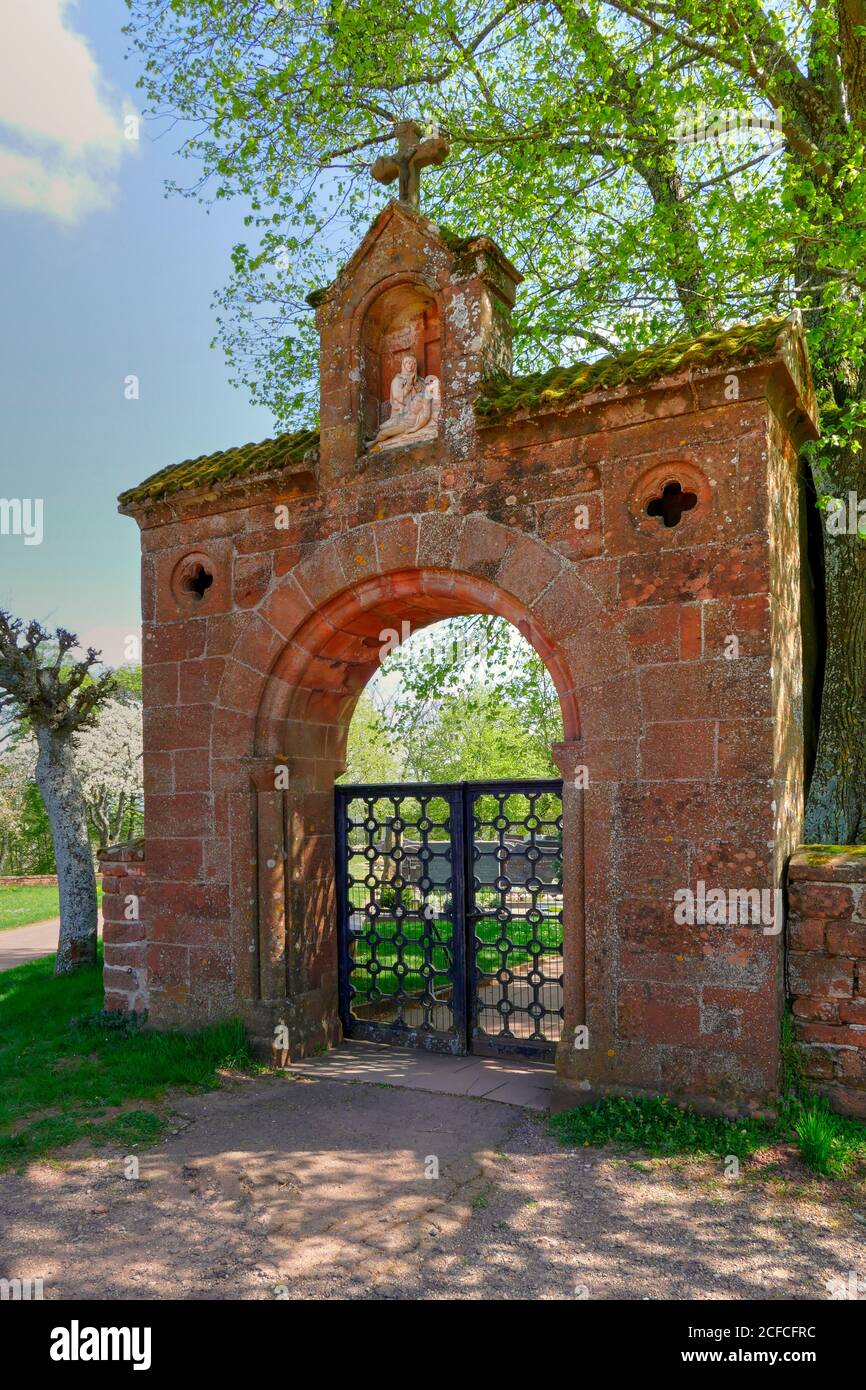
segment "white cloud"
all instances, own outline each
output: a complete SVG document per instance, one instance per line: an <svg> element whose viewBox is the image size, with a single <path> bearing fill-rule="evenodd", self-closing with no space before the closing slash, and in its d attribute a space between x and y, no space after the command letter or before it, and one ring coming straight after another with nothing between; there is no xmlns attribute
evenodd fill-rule
<svg viewBox="0 0 866 1390"><path fill-rule="evenodd" d="M68 164L46 163L41 157L18 154L0 144L0 204L15 208L46 213L63 222L74 223L80 221L89 211L110 206L112 199L112 188L105 180L95 179L89 171Z"/></svg>
<svg viewBox="0 0 866 1390"><path fill-rule="evenodd" d="M124 139L123 116L131 108L108 89L84 37L70 27L78 0L26 0L0 6L0 205L43 213L65 223L76 223L93 210L110 206L115 193L117 172L124 154L135 148L135 142Z"/></svg>

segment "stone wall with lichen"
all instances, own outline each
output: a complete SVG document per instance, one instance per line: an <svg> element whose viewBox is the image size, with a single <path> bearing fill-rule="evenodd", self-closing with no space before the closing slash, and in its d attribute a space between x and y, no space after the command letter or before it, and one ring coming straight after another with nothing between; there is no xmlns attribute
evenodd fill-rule
<svg viewBox="0 0 866 1390"><path fill-rule="evenodd" d="M788 983L792 1001L795 1043L806 1082L814 1092L826 1096L835 1110L866 1119L866 847L803 846L792 857L789 868Z"/></svg>

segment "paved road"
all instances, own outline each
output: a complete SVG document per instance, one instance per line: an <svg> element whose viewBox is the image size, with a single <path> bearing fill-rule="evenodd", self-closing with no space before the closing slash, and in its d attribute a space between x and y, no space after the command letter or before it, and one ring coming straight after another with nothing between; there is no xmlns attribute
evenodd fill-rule
<svg viewBox="0 0 866 1390"><path fill-rule="evenodd" d="M42 957L57 950L59 927L59 917L19 928L0 931L0 972ZM100 920L99 930L101 936L102 925Z"/></svg>
<svg viewBox="0 0 866 1390"><path fill-rule="evenodd" d="M58 918L0 932L0 972L39 958L56 950L58 942L59 922Z"/></svg>

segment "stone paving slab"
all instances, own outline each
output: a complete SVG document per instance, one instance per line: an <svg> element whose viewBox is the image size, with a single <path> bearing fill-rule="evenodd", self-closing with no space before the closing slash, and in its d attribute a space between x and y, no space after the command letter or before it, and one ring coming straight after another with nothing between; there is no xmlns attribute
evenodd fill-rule
<svg viewBox="0 0 866 1390"><path fill-rule="evenodd" d="M467 1056L450 1056L362 1041L350 1041L317 1057L289 1066L286 1071L318 1078L369 1083L457 1096L470 1096L541 1110L549 1109L551 1089L556 1075L553 1065L517 1059L509 1060Z"/></svg>

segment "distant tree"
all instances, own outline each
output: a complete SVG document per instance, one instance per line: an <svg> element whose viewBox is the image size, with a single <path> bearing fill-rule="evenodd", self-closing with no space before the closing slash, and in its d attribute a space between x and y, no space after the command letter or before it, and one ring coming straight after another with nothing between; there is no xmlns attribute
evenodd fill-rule
<svg viewBox="0 0 866 1390"><path fill-rule="evenodd" d="M142 704L142 668L140 664L129 664L115 668L113 673L117 688L117 699L121 702L127 704Z"/></svg>
<svg viewBox="0 0 866 1390"><path fill-rule="evenodd" d="M33 760L31 749L24 740L13 741L10 737L0 751L0 863L10 870L20 854L21 829L26 813L28 792L32 784Z"/></svg>
<svg viewBox="0 0 866 1390"><path fill-rule="evenodd" d="M524 721L518 708L505 700L499 692L489 692L479 685L466 692L448 695L436 706L433 717L413 730L408 751L408 775L420 781L477 781L489 778L554 777L558 775L551 760L549 747L543 750Z"/></svg>
<svg viewBox="0 0 866 1390"><path fill-rule="evenodd" d="M385 659L375 682L362 695L350 725L348 766L343 782L480 780L486 777L557 776L550 747L562 737L562 717L556 690L544 664L526 640L505 620L479 614L446 620L409 638Z"/></svg>
<svg viewBox="0 0 866 1390"><path fill-rule="evenodd" d="M80 731L75 737L74 759L81 781L89 821L100 851L132 834L140 820L143 794L142 757L143 753L141 708L138 704L110 698L100 709L96 723Z"/></svg>
<svg viewBox="0 0 866 1390"><path fill-rule="evenodd" d="M141 819L143 807L143 748L141 707L135 702L119 698L106 700L97 713L96 722L78 731L72 739L74 766L79 777L90 830L98 852L134 834ZM23 774L25 781L35 782L38 746L32 734L25 732L14 747L15 771L19 780Z"/></svg>
<svg viewBox="0 0 866 1390"><path fill-rule="evenodd" d="M82 660L70 661L70 654L78 648L77 636L59 627L53 635L34 620L26 624L6 611L0 609L0 714L12 715L27 724L38 746L35 776L50 821L58 876L61 924L55 970L58 975L95 963L97 942L97 905L95 872L89 840L86 803L74 756L74 735L94 724L100 707L116 693L116 683L110 671L93 675L100 654L90 647Z"/></svg>
<svg viewBox="0 0 866 1390"><path fill-rule="evenodd" d="M385 715L368 692L364 690L356 706L350 726L347 753L347 771L339 780L345 783L370 783L398 781L403 774L403 765L399 751L388 738Z"/></svg>

